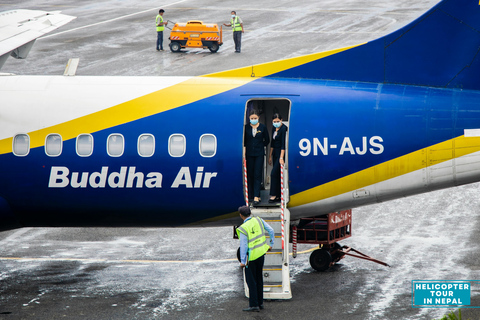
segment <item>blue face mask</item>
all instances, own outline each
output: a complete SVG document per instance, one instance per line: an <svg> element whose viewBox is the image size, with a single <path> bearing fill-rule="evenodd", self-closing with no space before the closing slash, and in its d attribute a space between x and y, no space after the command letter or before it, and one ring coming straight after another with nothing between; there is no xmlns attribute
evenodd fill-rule
<svg viewBox="0 0 480 320"><path fill-rule="evenodd" d="M236 18L235 17L235 15L231 15L232 19Z"/></svg>
<svg viewBox="0 0 480 320"><path fill-rule="evenodd" d="M256 125L258 123L258 119L252 120L251 118L250 122L252 125Z"/></svg>
<svg viewBox="0 0 480 320"><path fill-rule="evenodd" d="M281 122L277 122L279 123L273 123L273 125L275 128L279 128L281 126Z"/></svg>

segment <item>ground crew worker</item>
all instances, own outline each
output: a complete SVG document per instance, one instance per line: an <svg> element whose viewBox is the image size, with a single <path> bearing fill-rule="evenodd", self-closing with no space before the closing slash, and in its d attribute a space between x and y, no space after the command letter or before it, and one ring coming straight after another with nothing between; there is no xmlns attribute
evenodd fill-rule
<svg viewBox="0 0 480 320"><path fill-rule="evenodd" d="M240 266L245 268L245 276L249 291L249 307L242 311L257 312L264 308L263 303L263 270L265 255L266 252L271 250L274 244L274 230L262 219L258 217L251 217L251 212L249 206L243 206L238 208L240 215L244 222L241 226L237 228L237 234L240 240ZM266 229L270 237L270 246L267 242L265 234Z"/></svg>
<svg viewBox="0 0 480 320"><path fill-rule="evenodd" d="M241 41L242 33L244 33L243 21L242 20L239 16L237 16L235 11L231 11L231 17L230 24L223 24L228 27L232 25L233 31L233 37L235 45L235 52L240 54L241 50Z"/></svg>
<svg viewBox="0 0 480 320"><path fill-rule="evenodd" d="M163 15L165 11L161 9L160 8L159 13L156 17L156 21L157 39L156 50L159 51L164 51L163 46L163 32L168 22L164 22L163 17Z"/></svg>

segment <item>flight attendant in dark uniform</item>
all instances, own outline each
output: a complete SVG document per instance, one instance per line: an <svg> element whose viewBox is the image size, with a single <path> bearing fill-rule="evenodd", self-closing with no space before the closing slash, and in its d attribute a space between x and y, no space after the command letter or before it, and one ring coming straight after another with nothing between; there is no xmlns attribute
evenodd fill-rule
<svg viewBox="0 0 480 320"><path fill-rule="evenodd" d="M271 182L269 203L279 202L281 199L281 182L280 184L281 175L280 171L281 167L285 162L286 133L288 128L282 123L282 117L279 113L275 113L272 118L273 124L274 129L272 133L272 139L271 143L269 160L269 164L273 166L271 173Z"/></svg>
<svg viewBox="0 0 480 320"><path fill-rule="evenodd" d="M250 123L246 125L244 132L244 158L246 158L247 164L247 170L248 190L249 198L254 198L253 206L260 204L260 190L261 186L265 152L265 147L270 143L269 135L266 126L259 122L259 115L257 110L252 110L249 115Z"/></svg>

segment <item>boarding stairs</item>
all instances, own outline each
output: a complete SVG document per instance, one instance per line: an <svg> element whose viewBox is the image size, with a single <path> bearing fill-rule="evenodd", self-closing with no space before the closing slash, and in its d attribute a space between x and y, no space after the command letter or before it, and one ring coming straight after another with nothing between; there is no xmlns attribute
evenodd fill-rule
<svg viewBox="0 0 480 320"><path fill-rule="evenodd" d="M281 199L280 204L276 203L270 203L265 200L259 206L251 207L251 212L252 216L260 217L274 229L275 237L274 245L270 251L266 253L263 271L264 289L264 299L292 299L290 283L289 256L290 212L286 207L289 197L289 190L287 185L283 182L288 180L288 171L285 170L285 166L281 164ZM249 205L247 171L246 160L244 160L244 176L245 200L247 205ZM244 279L245 295L249 298L249 292L244 272ZM270 243L269 235L266 231L267 242ZM269 199L264 193L262 199Z"/></svg>
<svg viewBox="0 0 480 320"><path fill-rule="evenodd" d="M282 247L282 212L281 208L275 207L263 207L259 208L252 208L252 216L257 216L261 218L273 228L275 233L275 242L271 251L266 253L263 271L264 289L264 299L288 299L292 298L290 283L289 260L289 238L290 214L287 208L283 210L283 250ZM248 287L244 279L245 295L249 297ZM268 233L266 231L267 241L270 241Z"/></svg>

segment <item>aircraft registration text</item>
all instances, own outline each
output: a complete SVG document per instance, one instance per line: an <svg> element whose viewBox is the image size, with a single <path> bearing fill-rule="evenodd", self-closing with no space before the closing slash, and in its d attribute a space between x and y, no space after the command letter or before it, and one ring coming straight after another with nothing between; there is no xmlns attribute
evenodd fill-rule
<svg viewBox="0 0 480 320"><path fill-rule="evenodd" d="M338 155L350 154L351 155L364 155L368 153L376 155L383 153L385 147L381 144L384 140L379 136L373 136L368 139L368 137L362 137L361 144L360 146L354 146L351 139L348 137L344 138L340 147L336 144L331 144L326 136L324 137L322 142L317 138L310 139L304 138L299 141L300 155L305 156L313 155L317 156L321 154L327 156L331 150L339 150Z"/></svg>

